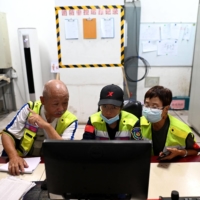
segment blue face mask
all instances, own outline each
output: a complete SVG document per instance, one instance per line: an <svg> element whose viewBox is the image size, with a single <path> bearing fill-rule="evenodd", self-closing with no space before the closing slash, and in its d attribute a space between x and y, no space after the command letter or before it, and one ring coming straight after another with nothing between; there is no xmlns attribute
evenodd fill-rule
<svg viewBox="0 0 200 200"><path fill-rule="evenodd" d="M119 121L119 115L116 115L115 117L108 119L102 115L102 112L100 115L104 121L108 124L111 124L117 121L118 119Z"/></svg>
<svg viewBox="0 0 200 200"><path fill-rule="evenodd" d="M142 114L142 115L146 117L146 118L149 122L154 123L158 122L162 119L161 114L162 116L162 110L158 109L154 109L150 108L152 109L145 107L143 107Z"/></svg>

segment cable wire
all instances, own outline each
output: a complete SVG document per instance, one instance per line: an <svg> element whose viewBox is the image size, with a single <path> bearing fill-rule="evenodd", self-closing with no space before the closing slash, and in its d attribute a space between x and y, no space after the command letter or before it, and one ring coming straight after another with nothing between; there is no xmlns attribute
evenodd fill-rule
<svg viewBox="0 0 200 200"><path fill-rule="evenodd" d="M142 57L139 56L138 49L139 49L138 47L137 38L139 38L138 35L137 29L138 25L137 22L137 12L135 2L133 2L134 6L134 10L136 21L136 35L135 33L136 39L135 37L136 41L136 55L138 56L131 56L125 59L124 64L124 70L128 81L133 82L138 82L144 79L146 76L148 72L148 70L150 67L150 66L147 60ZM145 72L143 76L141 76L143 77L137 80L133 80L128 74L127 69L128 69L127 64L130 60L134 60L132 59L140 59L143 63L145 67Z"/></svg>
<svg viewBox="0 0 200 200"><path fill-rule="evenodd" d="M142 57L138 56L131 56L127 58L126 57L124 64L125 73L127 78L127 80L129 80L131 82L138 82L144 79L146 76L148 72L148 70L150 67L150 66L147 60ZM139 58L143 63L145 67L145 72L143 76L141 76L143 77L137 80L133 80L128 74L127 69L128 69L127 67L127 63L132 60L133 60L136 59L138 60Z"/></svg>

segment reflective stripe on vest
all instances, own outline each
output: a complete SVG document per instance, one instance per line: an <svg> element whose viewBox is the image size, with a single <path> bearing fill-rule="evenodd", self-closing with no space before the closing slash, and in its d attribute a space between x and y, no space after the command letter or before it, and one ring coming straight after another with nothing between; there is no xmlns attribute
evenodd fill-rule
<svg viewBox="0 0 200 200"><path fill-rule="evenodd" d="M131 137L131 132L129 131L117 131L115 137L115 139L124 140L129 140ZM109 139L107 131L104 131L96 130L96 139Z"/></svg>
<svg viewBox="0 0 200 200"><path fill-rule="evenodd" d="M119 131L116 132L115 139L123 139L123 140L132 138L131 137L131 131L133 127L138 120L139 119L135 116L125 111L121 111L121 117L119 125ZM92 125L95 127L95 135L97 140L100 139L109 139L109 136L107 131L106 124L100 116L101 111L94 114L90 117Z"/></svg>

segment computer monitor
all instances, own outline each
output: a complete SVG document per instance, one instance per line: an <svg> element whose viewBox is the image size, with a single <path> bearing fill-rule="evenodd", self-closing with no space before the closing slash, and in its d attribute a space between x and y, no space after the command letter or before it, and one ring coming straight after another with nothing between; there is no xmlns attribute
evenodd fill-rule
<svg viewBox="0 0 200 200"><path fill-rule="evenodd" d="M150 166L151 150L151 141L116 141L112 140L108 141L86 140L77 141L57 140L45 140L43 144L43 150L46 174L47 182L47 188L49 193L57 194L79 199L101 197L100 199L113 199L110 197L128 198L131 196L132 199L146 200L148 195L148 190Z"/></svg>

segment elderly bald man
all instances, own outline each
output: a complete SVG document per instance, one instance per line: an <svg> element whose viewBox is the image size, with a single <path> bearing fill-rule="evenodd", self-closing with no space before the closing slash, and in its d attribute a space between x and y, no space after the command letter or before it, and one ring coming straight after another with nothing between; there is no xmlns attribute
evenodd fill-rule
<svg viewBox="0 0 200 200"><path fill-rule="evenodd" d="M24 171L24 167L29 167L25 161L22 157L27 156L38 156L42 155L42 144L45 139L56 139L60 140L64 139L69 140L73 140L75 132L77 128L77 117L68 111L67 112L69 98L69 94L68 90L66 86L62 81L58 80L49 80L45 85L43 91L43 95L40 97L40 101L30 102L26 104L18 111L16 115L6 127L3 131L2 138L2 142L4 149L2 156L8 155L9 159L9 169L10 174L14 175L18 175L19 173Z"/></svg>

